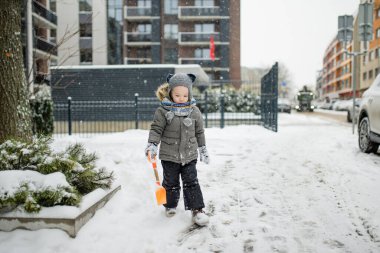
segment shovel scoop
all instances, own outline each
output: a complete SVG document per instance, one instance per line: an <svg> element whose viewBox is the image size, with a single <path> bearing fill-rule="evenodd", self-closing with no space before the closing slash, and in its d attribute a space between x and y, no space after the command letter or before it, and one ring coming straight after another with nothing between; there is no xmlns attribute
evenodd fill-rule
<svg viewBox="0 0 380 253"><path fill-rule="evenodd" d="M164 187L162 186L161 185L157 169L157 161L155 156L152 160L149 152L148 154L148 160L152 165L154 171L156 182L156 189L155 193L158 206L159 205L166 204L167 202L166 195L166 191Z"/></svg>

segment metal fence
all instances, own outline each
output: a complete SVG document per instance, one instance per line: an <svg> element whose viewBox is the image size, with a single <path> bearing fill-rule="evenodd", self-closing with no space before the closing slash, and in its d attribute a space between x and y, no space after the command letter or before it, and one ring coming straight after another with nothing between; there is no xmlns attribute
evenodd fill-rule
<svg viewBox="0 0 380 253"><path fill-rule="evenodd" d="M275 63L272 67L270 71L261 79L261 110L262 120L264 127L273 131L276 132L278 131L278 109L277 105L278 99L278 63Z"/></svg>
<svg viewBox="0 0 380 253"><path fill-rule="evenodd" d="M55 103L54 108L54 134L75 134L88 135L98 133L104 133L121 132L130 129L149 129L155 111L160 104L157 98L153 97L139 97L136 93L135 100L126 101L77 101L73 100L69 97L65 103ZM228 102L225 94L208 94L206 91L202 96L196 97L197 105L201 110L204 120L205 127L218 127L222 128L229 125L250 124L261 124L261 118L259 106L260 102L256 100L257 101L249 112L232 112L227 109Z"/></svg>
<svg viewBox="0 0 380 253"><path fill-rule="evenodd" d="M58 135L75 134L87 135L108 133L125 131L131 129L149 129L155 111L160 104L157 98L153 97L141 97L136 93L134 100L104 101L76 101L68 97L67 101L59 102L55 102L54 107L54 133ZM273 131L278 132L277 117L277 99L278 95L277 91L278 67L277 62L272 68L261 80L261 94L256 96L246 95L242 97L242 93L205 92L195 97L197 101L197 105L201 110L204 120L205 127L215 127L222 128L226 126L246 124L244 125L261 125Z"/></svg>

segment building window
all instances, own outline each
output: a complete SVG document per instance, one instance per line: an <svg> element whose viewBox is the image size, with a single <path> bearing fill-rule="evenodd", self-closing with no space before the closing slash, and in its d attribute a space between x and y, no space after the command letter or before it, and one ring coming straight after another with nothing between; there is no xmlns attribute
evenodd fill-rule
<svg viewBox="0 0 380 253"><path fill-rule="evenodd" d="M92 10L92 0L79 0L79 11L82 12L91 12Z"/></svg>
<svg viewBox="0 0 380 253"><path fill-rule="evenodd" d="M372 61L374 58L374 51L370 51L369 54L369 61Z"/></svg>
<svg viewBox="0 0 380 253"><path fill-rule="evenodd" d="M123 29L122 25L123 23L122 8L123 10L122 0L108 0L107 3L108 16L107 19L107 30L108 64L122 64L123 62L122 41L123 43Z"/></svg>
<svg viewBox="0 0 380 253"><path fill-rule="evenodd" d="M150 24L139 24L137 27L137 32L142 33L149 33L150 35L151 31L152 25Z"/></svg>
<svg viewBox="0 0 380 253"><path fill-rule="evenodd" d="M54 12L56 12L56 0L50 0L50 10Z"/></svg>
<svg viewBox="0 0 380 253"><path fill-rule="evenodd" d="M370 70L368 73L368 79L372 79L373 77L373 70Z"/></svg>
<svg viewBox="0 0 380 253"><path fill-rule="evenodd" d="M84 24L80 24L80 37L92 37L92 24L90 23L82 23Z"/></svg>
<svg viewBox="0 0 380 253"><path fill-rule="evenodd" d="M363 74L363 79L364 81L367 80L367 73L365 71Z"/></svg>
<svg viewBox="0 0 380 253"><path fill-rule="evenodd" d="M81 64L91 64L92 62L92 49L90 48L91 49L86 48L82 48L81 50L80 48L80 60Z"/></svg>
<svg viewBox="0 0 380 253"><path fill-rule="evenodd" d="M178 0L165 0L165 4L164 13L167 14L178 14Z"/></svg>
<svg viewBox="0 0 380 253"><path fill-rule="evenodd" d="M194 57L197 58L210 58L210 49L208 48L199 48L195 49L194 53Z"/></svg>
<svg viewBox="0 0 380 253"><path fill-rule="evenodd" d="M164 27L164 38L167 39L178 39L178 25L176 24L165 24Z"/></svg>
<svg viewBox="0 0 380 253"><path fill-rule="evenodd" d="M151 0L138 0L137 5L139 7L151 7Z"/></svg>
<svg viewBox="0 0 380 253"><path fill-rule="evenodd" d="M376 31L376 38L380 38L380 28L377 28Z"/></svg>
<svg viewBox="0 0 380 253"><path fill-rule="evenodd" d="M215 25L213 24L195 24L194 29L195 27L195 32L200 33L200 32L205 33L213 33L214 31L214 29Z"/></svg>
<svg viewBox="0 0 380 253"><path fill-rule="evenodd" d="M378 66L376 69L375 67L375 75L376 77L379 73L379 69L380 70Z"/></svg>
<svg viewBox="0 0 380 253"><path fill-rule="evenodd" d="M214 0L195 0L195 4L193 5L197 6L201 6L208 7L214 6Z"/></svg>
<svg viewBox="0 0 380 253"><path fill-rule="evenodd" d="M377 9L376 13L376 17L379 18L380 18L380 8L378 9Z"/></svg>

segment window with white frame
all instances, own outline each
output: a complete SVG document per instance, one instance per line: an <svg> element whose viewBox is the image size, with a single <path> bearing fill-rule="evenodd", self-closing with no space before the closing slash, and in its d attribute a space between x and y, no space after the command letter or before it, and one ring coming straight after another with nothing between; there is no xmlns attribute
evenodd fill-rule
<svg viewBox="0 0 380 253"><path fill-rule="evenodd" d="M137 6L140 7L151 7L151 0L138 0L137 2Z"/></svg>
<svg viewBox="0 0 380 253"><path fill-rule="evenodd" d="M372 61L374 58L374 51L370 51L369 56L369 61Z"/></svg>
<svg viewBox="0 0 380 253"><path fill-rule="evenodd" d="M195 31L195 32L199 33L203 32L207 33L205 32L213 33L215 28L215 24L196 24L194 25Z"/></svg>
<svg viewBox="0 0 380 253"><path fill-rule="evenodd" d="M208 48L198 48L196 49L195 49L194 53L194 57L197 58L209 58L210 56L210 49Z"/></svg>
<svg viewBox="0 0 380 253"><path fill-rule="evenodd" d="M380 38L380 28L377 28L376 31L376 38Z"/></svg>
<svg viewBox="0 0 380 253"><path fill-rule="evenodd" d="M165 0L164 7L164 13L167 14L178 14L178 0Z"/></svg>
<svg viewBox="0 0 380 253"><path fill-rule="evenodd" d="M152 25L150 24L139 24L137 27L137 32L142 33L151 33L151 29Z"/></svg>
<svg viewBox="0 0 380 253"><path fill-rule="evenodd" d="M214 0L195 0L195 4L193 5L198 6L206 6L211 7L209 6L214 6Z"/></svg>
<svg viewBox="0 0 380 253"><path fill-rule="evenodd" d="M178 39L178 24L165 24L164 27L164 38L167 39Z"/></svg>

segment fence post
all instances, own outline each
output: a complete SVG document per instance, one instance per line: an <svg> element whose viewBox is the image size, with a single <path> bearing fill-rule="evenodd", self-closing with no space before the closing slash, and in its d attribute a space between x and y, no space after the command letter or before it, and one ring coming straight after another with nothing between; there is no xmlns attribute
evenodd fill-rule
<svg viewBox="0 0 380 253"><path fill-rule="evenodd" d="M137 93L135 93L135 129L138 129L138 123L139 119L138 110L138 100L139 94Z"/></svg>
<svg viewBox="0 0 380 253"><path fill-rule="evenodd" d="M206 90L205 92L205 128L209 127L208 126L208 94Z"/></svg>
<svg viewBox="0 0 380 253"><path fill-rule="evenodd" d="M70 97L67 98L68 102L68 134L71 135L72 135L72 123L71 108L71 104L72 98Z"/></svg>
<svg viewBox="0 0 380 253"><path fill-rule="evenodd" d="M220 127L223 128L224 128L224 115L225 117L224 112L224 93L221 93L220 100L220 106L221 114Z"/></svg>

